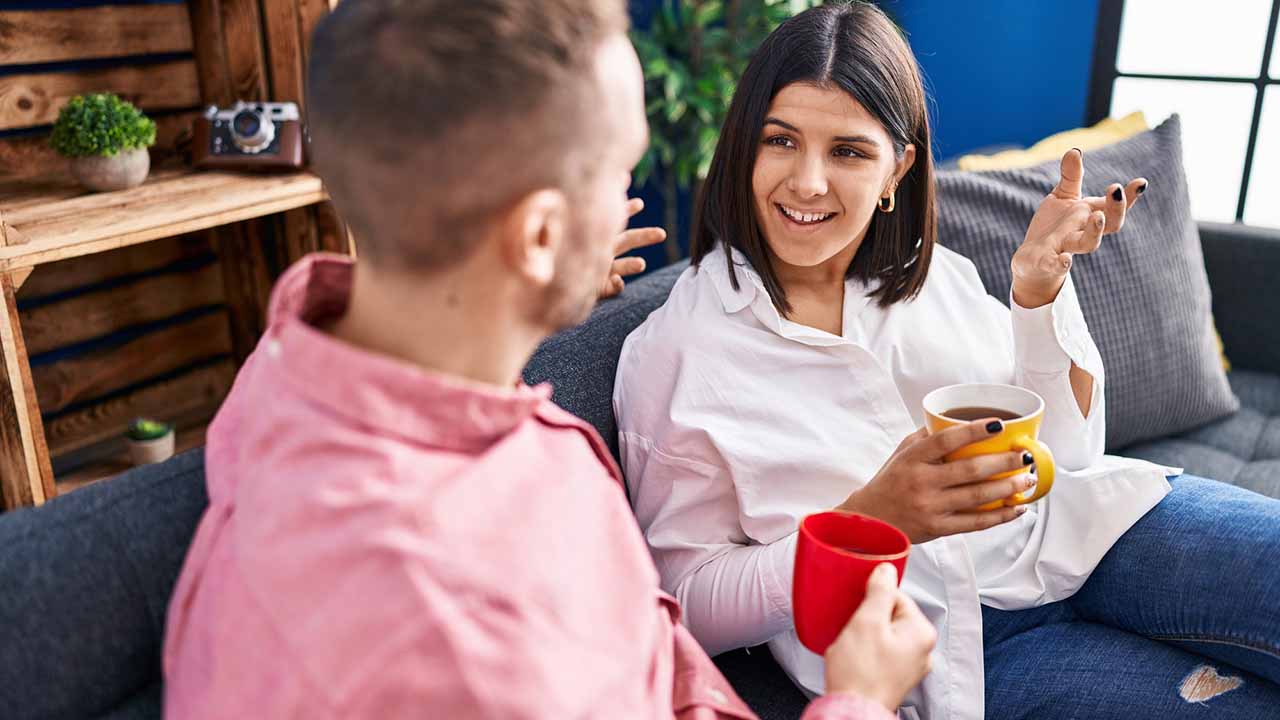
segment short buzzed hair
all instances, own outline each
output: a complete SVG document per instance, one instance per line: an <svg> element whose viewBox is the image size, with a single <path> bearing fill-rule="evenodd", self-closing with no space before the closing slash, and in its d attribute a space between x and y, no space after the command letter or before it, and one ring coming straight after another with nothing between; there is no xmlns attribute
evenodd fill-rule
<svg viewBox="0 0 1280 720"><path fill-rule="evenodd" d="M624 0L345 0L316 28L308 70L308 120L313 161L340 212L355 234L362 260L407 269L439 269L465 258L474 245L470 240L493 214L528 193L544 186L570 190L591 173L607 135L591 108L599 96L593 70L597 50L605 39L627 29Z"/></svg>

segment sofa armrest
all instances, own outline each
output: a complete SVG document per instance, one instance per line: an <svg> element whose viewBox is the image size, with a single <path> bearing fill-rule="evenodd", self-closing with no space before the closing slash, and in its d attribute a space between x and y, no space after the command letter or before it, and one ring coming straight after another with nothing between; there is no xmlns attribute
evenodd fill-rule
<svg viewBox="0 0 1280 720"><path fill-rule="evenodd" d="M1226 355L1234 367L1280 373L1280 230L1239 225L1203 222L1198 225L1211 292L1215 322L1223 340Z"/></svg>

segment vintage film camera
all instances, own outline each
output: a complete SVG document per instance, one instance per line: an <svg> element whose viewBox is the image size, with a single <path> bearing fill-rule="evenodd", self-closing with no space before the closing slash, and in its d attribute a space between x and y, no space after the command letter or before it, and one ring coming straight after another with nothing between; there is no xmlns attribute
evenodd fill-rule
<svg viewBox="0 0 1280 720"><path fill-rule="evenodd" d="M296 103L250 102L239 101L230 108L208 107L202 116L194 121L192 143L192 161L198 168L301 168L304 163L304 132Z"/></svg>

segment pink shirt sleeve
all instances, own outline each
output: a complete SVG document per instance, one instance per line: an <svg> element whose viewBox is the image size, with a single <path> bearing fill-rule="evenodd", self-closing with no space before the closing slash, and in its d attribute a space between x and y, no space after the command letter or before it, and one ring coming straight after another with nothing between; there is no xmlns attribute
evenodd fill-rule
<svg viewBox="0 0 1280 720"><path fill-rule="evenodd" d="M833 693L814 700L807 708L800 720L896 720L896 714L890 712L883 706L862 696L851 693Z"/></svg>

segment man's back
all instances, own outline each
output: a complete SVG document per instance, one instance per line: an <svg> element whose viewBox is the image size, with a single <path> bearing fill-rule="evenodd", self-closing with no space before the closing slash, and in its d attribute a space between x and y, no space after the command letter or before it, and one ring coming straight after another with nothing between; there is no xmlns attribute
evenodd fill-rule
<svg viewBox="0 0 1280 720"><path fill-rule="evenodd" d="M291 269L273 299L271 326L210 430L207 461L211 506L201 524L171 605L165 657L167 710L173 717L421 717L425 707L433 717L632 717L671 716L673 622L606 451L584 424L550 404L545 388L502 391L444 378L337 342L303 321L343 306L350 269L345 261L327 258Z"/></svg>

